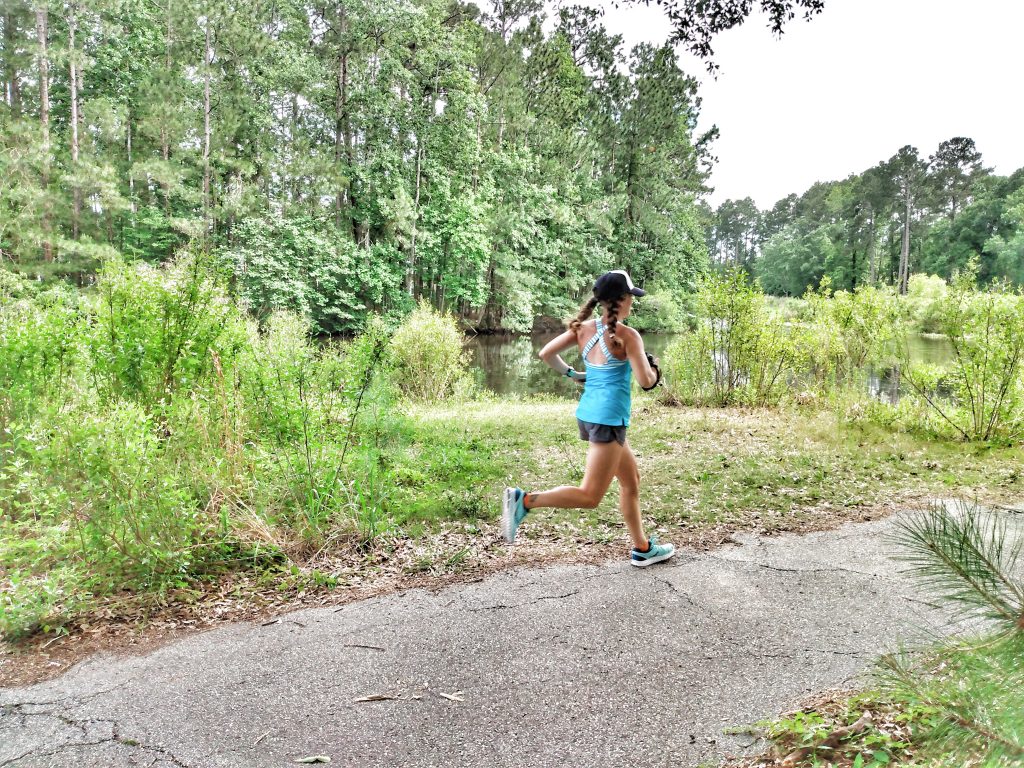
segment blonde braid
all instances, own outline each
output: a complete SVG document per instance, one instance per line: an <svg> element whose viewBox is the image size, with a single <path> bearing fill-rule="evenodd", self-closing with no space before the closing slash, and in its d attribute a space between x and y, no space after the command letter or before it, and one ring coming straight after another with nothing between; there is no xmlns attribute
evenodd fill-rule
<svg viewBox="0 0 1024 768"><path fill-rule="evenodd" d="M622 348L625 344L616 336L617 320L617 315L621 299L614 299L608 303L607 308L608 321L607 324L610 338L614 347Z"/></svg>
<svg viewBox="0 0 1024 768"><path fill-rule="evenodd" d="M598 304L597 298L591 298L582 306L576 318L572 320L568 323L568 329L577 334L578 334L583 322L589 318L592 314L594 309Z"/></svg>

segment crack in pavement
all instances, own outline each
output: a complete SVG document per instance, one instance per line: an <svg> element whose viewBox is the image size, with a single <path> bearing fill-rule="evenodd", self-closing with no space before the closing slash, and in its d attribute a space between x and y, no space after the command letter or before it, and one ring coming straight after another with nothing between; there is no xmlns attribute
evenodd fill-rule
<svg viewBox="0 0 1024 768"><path fill-rule="evenodd" d="M688 593L682 590L672 582L665 578L657 575L652 575L653 580L668 587L672 593L676 596L684 599L684 601L695 609L703 612L707 615L712 615L706 606L698 605Z"/></svg>
<svg viewBox="0 0 1024 768"><path fill-rule="evenodd" d="M524 607L545 600L550 600L565 599L580 594L581 590L578 589L571 592L560 595L550 595L537 597L525 602L510 605L504 604L498 604L489 606L475 607L466 607L466 610L472 613L486 612L490 611L512 609Z"/></svg>
<svg viewBox="0 0 1024 768"><path fill-rule="evenodd" d="M744 564L783 573L848 573L867 578L899 583L903 580L879 574L841 567L819 568L798 568L777 566L752 560L748 560L732 558L725 558L708 554L707 558L718 562L727 563Z"/></svg>
<svg viewBox="0 0 1024 768"><path fill-rule="evenodd" d="M58 712L34 712L14 711L26 706L38 706L32 702L23 704L3 705L4 715L12 715L19 718L21 728L28 728L28 718L48 718L80 731L82 738L89 738L90 725L109 725L111 735L92 741L68 741L47 751L41 752L34 748L0 763L0 768L16 765L20 761L30 757L53 757L68 749L115 744L148 752L156 753L180 768L190 768L165 747L147 745L137 739L125 737L121 733L121 727L118 721L104 718L91 718L77 719ZM93 694L86 699L96 698ZM156 763L156 757L151 765Z"/></svg>
<svg viewBox="0 0 1024 768"><path fill-rule="evenodd" d="M86 703L100 696L114 691L124 687L133 680L127 679L113 686L86 694L82 695L67 696L60 698L47 701L7 702L0 702L0 709L10 707L39 706L50 706L72 702L76 705Z"/></svg>

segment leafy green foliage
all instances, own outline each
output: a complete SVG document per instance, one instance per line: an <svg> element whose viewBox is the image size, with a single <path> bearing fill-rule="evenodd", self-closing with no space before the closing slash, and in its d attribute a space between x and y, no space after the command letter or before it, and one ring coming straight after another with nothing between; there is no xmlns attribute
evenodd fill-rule
<svg viewBox="0 0 1024 768"><path fill-rule="evenodd" d="M391 367L391 378L398 391L412 400L442 400L455 394L461 386L465 386L468 352L464 350L464 338L454 318L436 312L424 302L395 330L390 343Z"/></svg>
<svg viewBox="0 0 1024 768"><path fill-rule="evenodd" d="M757 405L777 405L785 392L788 376L793 372L797 359L796 335L770 309L761 290L750 282L742 270L734 269L722 275L711 274L701 282L696 295L700 325L694 330L684 334L665 351L666 396L683 403L726 405L739 402Z"/></svg>
<svg viewBox="0 0 1024 768"><path fill-rule="evenodd" d="M5 26L4 73L19 85L17 105L0 101L0 261L15 271L48 281L65 278L84 286L115 257L160 265L183 249L211 254L260 321L279 309L304 315L318 334L358 333L373 314L405 314L422 299L480 329L528 331L536 314L566 315L600 270L624 266L640 282L657 280L670 290L690 289L707 262L697 203L710 167L709 134L698 136L696 80L684 73L671 46L642 45L631 51L601 26L598 12L563 8L554 19L536 2L502 6L493 12L431 0L361 0L323 5L297 0L249 8L233 0L210 6L197 0L142 5L83 0L67 19L49 9L45 51L35 38L37 18L28 4L16 1ZM69 60L83 63L72 104ZM48 99L39 90L45 64Z"/></svg>
<svg viewBox="0 0 1024 768"><path fill-rule="evenodd" d="M936 275L929 275L920 273L911 276L905 302L908 307L912 323L914 327L924 333L942 333L941 302L945 297L948 285L944 279Z"/></svg>
<svg viewBox="0 0 1024 768"><path fill-rule="evenodd" d="M260 331L196 257L180 259L162 268L111 261L101 274L95 291L78 296L54 289L4 301L0 308L3 389L0 400L0 538L0 599L5 607L0 632L11 635L56 628L95 598L117 591L160 592L243 562L270 562L283 554L300 560L320 550L330 538L355 537L371 541L390 525L386 500L390 475L366 474L372 456L381 456L401 418L376 419L393 397L376 375L382 367L388 337L381 322L347 345L313 343L306 318L281 312L270 315ZM7 293L27 293L16 284Z"/></svg>
<svg viewBox="0 0 1024 768"><path fill-rule="evenodd" d="M975 288L974 269L970 269L955 279L938 303L938 325L951 342L955 357L952 366L937 379L928 367L905 365L906 380L954 433L966 440L1011 439L1024 428L1020 408L1024 394L1022 383L1022 363L1024 359L1024 296L1003 283L981 292ZM943 397L939 387L949 392L950 397Z"/></svg>
<svg viewBox="0 0 1024 768"><path fill-rule="evenodd" d="M894 345L905 325L902 308L892 290L870 286L859 286L854 292L844 291L831 292L829 279L825 278L820 289L806 293L808 318L812 326L813 343L809 346L810 360L820 387L826 388L854 383L867 365L877 365L892 359L895 352Z"/></svg>
<svg viewBox="0 0 1024 768"><path fill-rule="evenodd" d="M238 226L236 244L224 250L220 257L230 268L236 280L237 292L257 317L263 318L275 310L286 310L309 318L315 332L329 334L355 330L361 327L366 305L360 300L362 276L357 268L358 250L349 240L335 238L330 226L305 218L270 217L266 219L249 219Z"/></svg>
<svg viewBox="0 0 1024 768"><path fill-rule="evenodd" d="M648 289L646 296L636 301L630 315L629 325L641 331L666 332L681 332L685 330L691 330L696 326L698 319L696 315L696 301L693 294L663 289Z"/></svg>
<svg viewBox="0 0 1024 768"><path fill-rule="evenodd" d="M168 399L180 390L190 390L212 370L213 352L224 358L233 357L242 340L244 329L222 282L212 275L202 256L183 256L163 270L140 264L129 265L116 259L108 262L99 278L96 294L86 303L87 320L82 339L88 355L90 380L106 398L127 398L149 405Z"/></svg>

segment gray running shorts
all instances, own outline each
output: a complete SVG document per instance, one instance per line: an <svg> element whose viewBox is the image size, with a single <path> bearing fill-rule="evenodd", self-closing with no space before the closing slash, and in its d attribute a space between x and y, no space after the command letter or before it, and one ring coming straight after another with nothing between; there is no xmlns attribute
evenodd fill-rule
<svg viewBox="0 0 1024 768"><path fill-rule="evenodd" d="M591 423L577 419L579 430L580 439L591 442L602 443L610 442L614 440L621 445L625 444L627 427L625 426L615 426Z"/></svg>

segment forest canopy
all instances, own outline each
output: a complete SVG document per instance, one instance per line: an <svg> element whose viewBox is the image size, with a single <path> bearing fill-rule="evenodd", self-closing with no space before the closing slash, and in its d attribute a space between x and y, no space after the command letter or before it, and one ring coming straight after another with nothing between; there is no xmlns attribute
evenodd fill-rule
<svg viewBox="0 0 1024 768"><path fill-rule="evenodd" d="M623 266L647 284L686 287L707 264L702 213L696 202L705 189L714 131L698 134L699 99L694 78L683 72L671 46L639 45L627 51L620 37L604 29L597 11L572 6L547 19L540 1L500 2L486 9L442 0L248 3L171 0L142 3L102 0L42 4L13 0L0 12L0 253L6 265L35 278L65 277L86 285L104 258L114 255L160 263L184 247L210 253L257 314L280 308L302 311L325 333L358 329L370 312L406 311L422 298L478 327L527 330L537 314L565 315L597 271Z"/></svg>
<svg viewBox="0 0 1024 768"><path fill-rule="evenodd" d="M713 263L724 266L737 266L758 277L766 292L797 297L827 277L833 288L852 290L865 283L890 284L905 294L911 273L928 273L948 280L976 259L978 280L984 284L1001 280L1024 286L1024 168L1002 177L984 165L981 153L971 138L954 137L943 142L926 158L913 146L904 146L890 158L843 180L816 183L801 194L789 194L767 210L759 210L752 199L726 200L711 214L707 240Z"/></svg>

